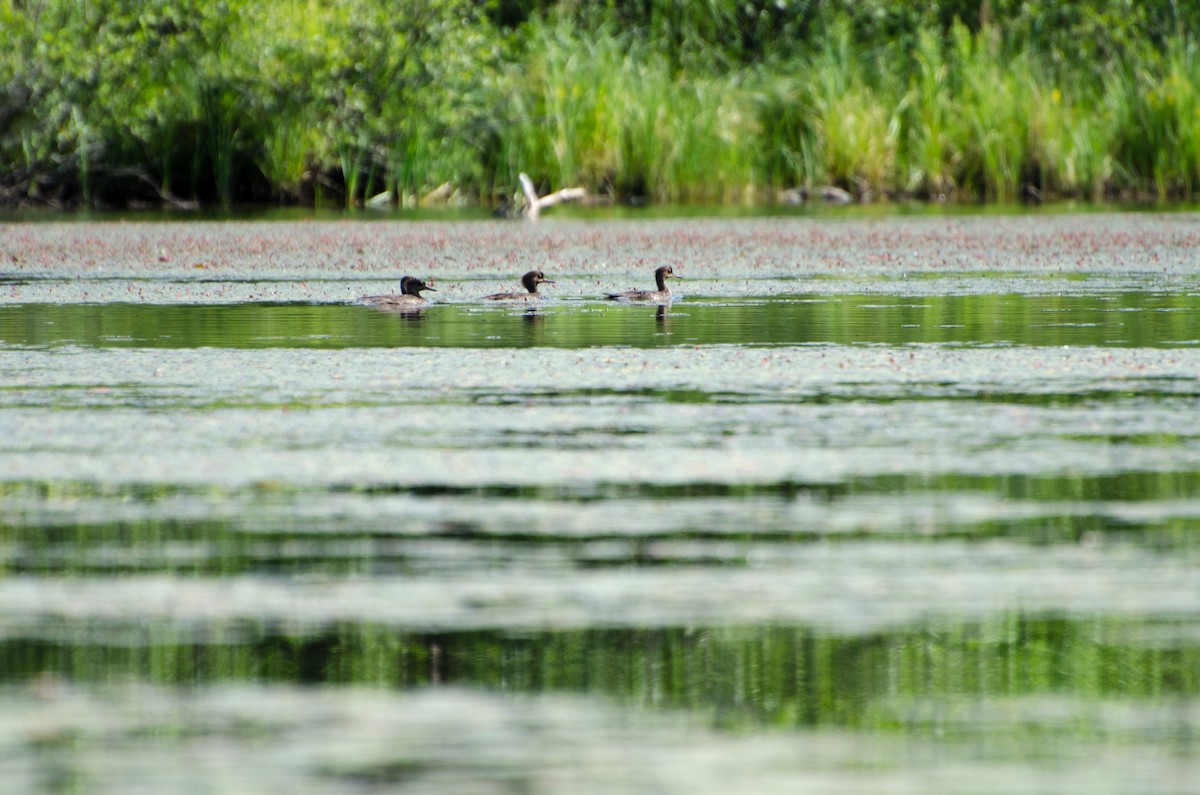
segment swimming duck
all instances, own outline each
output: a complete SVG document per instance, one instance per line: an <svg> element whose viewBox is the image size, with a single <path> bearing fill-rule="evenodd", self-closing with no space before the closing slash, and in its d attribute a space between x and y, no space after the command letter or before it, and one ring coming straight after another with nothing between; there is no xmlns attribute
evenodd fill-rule
<svg viewBox="0 0 1200 795"><path fill-rule="evenodd" d="M682 278L674 273L672 265L658 267L655 272L656 283L658 287L658 291L638 290L633 290L620 293L606 293L606 297L611 300L630 300L663 302L670 301L672 294L666 283L667 278Z"/></svg>
<svg viewBox="0 0 1200 795"><path fill-rule="evenodd" d="M425 290L436 291L436 289L417 278L406 275L401 278L400 283L401 295L387 295L365 296L358 300L362 303L366 303L382 308L423 307L429 302L419 294Z"/></svg>
<svg viewBox="0 0 1200 795"><path fill-rule="evenodd" d="M538 290L538 285L543 283L554 284L554 282L545 278L543 271L539 270L532 270L522 275L521 282L528 292L505 292L484 296L482 300L540 300L543 296Z"/></svg>

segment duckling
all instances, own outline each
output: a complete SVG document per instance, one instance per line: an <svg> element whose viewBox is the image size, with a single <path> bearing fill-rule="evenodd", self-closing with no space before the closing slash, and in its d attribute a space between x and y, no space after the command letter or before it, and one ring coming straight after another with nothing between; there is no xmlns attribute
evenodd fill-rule
<svg viewBox="0 0 1200 795"><path fill-rule="evenodd" d="M658 291L642 290L633 290L620 293L606 293L606 297L611 300L624 300L666 302L671 300L672 294L666 283L667 278L683 278L674 273L672 266L667 265L657 268L655 272L655 277Z"/></svg>
<svg viewBox="0 0 1200 795"><path fill-rule="evenodd" d="M543 283L554 284L554 282L545 278L543 271L539 270L532 270L522 275L521 282L527 292L504 292L485 296L480 300L540 300L544 295L538 291L538 285Z"/></svg>

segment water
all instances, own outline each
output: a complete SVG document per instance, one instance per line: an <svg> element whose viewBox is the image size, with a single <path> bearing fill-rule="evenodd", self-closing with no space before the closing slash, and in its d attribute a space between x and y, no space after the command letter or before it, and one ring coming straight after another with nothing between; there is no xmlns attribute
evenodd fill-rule
<svg viewBox="0 0 1200 795"><path fill-rule="evenodd" d="M4 227L0 252L13 265L0 290L0 784L5 792L255 791L574 792L1193 792L1200 777L1200 430L1200 280L1191 271L1194 216L1054 217L609 223L38 225ZM347 303L357 295L385 292L403 272L437 273L440 303L404 316ZM473 301L511 275L531 250L557 285L536 310ZM643 284L651 264L682 262L681 299L668 309L602 302L600 292Z"/></svg>
<svg viewBox="0 0 1200 795"><path fill-rule="evenodd" d="M546 300L533 308L471 304L433 305L419 312L388 313L366 306L266 302L212 305L109 303L0 306L0 333L8 345L32 348L73 345L101 348L247 348L266 349L455 348L490 349L628 347L646 348L685 345L771 346L948 343L1037 346L1090 345L1145 347L1200 345L1192 317L1200 308L1200 295L1141 291L1060 295L871 296L836 294L779 295L766 298L696 299L665 307Z"/></svg>

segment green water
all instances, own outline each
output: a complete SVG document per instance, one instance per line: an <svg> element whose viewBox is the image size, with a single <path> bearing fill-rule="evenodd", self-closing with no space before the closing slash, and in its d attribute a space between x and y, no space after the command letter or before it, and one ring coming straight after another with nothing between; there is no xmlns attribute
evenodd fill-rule
<svg viewBox="0 0 1200 795"><path fill-rule="evenodd" d="M693 277L673 307L611 305L594 294L617 279L559 268L557 296L532 310L471 301L483 283L440 284L441 300L415 315L386 314L338 298L380 291L376 281L306 282L307 300L204 300L229 284L138 276L163 301L129 301L130 286L113 279L15 278L0 314L0 792L611 792L1190 793L1200 778L1200 314L1200 282L1185 274L1159 285L1151 275L931 273L820 281L784 269L721 295L720 281ZM567 250L591 251L591 226L566 235Z"/></svg>
<svg viewBox="0 0 1200 795"><path fill-rule="evenodd" d="M818 294L774 296L759 300L692 299L667 307L610 304L577 300L546 300L532 308L470 304L432 304L418 313L387 313L363 306L307 304L154 305L122 303L17 305L0 308L0 343L11 346L168 347L306 348L417 347L491 348L706 345L794 345L812 343L864 344L953 343L1047 346L1064 345L1168 346L1200 343L1194 315L1200 308L1200 294L1124 292L1084 295L972 295L945 297Z"/></svg>

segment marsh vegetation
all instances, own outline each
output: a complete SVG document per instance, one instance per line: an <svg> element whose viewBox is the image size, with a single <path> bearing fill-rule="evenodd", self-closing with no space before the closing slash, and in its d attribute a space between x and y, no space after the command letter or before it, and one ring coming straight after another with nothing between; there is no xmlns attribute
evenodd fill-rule
<svg viewBox="0 0 1200 795"><path fill-rule="evenodd" d="M545 191L578 184L611 201L774 203L792 189L832 185L862 197L1011 201L1055 197L1192 197L1200 186L1200 70L1195 33L1200 11L1195 2L1100 0L1065 5L997 0L943 0L937 3L837 2L586 3L498 2L271 2L2 0L0 14L7 44L0 56L0 199L5 204L113 205L265 202L352 205L385 191L406 207L432 195L443 201L499 206L517 191L517 173L526 170Z"/></svg>

